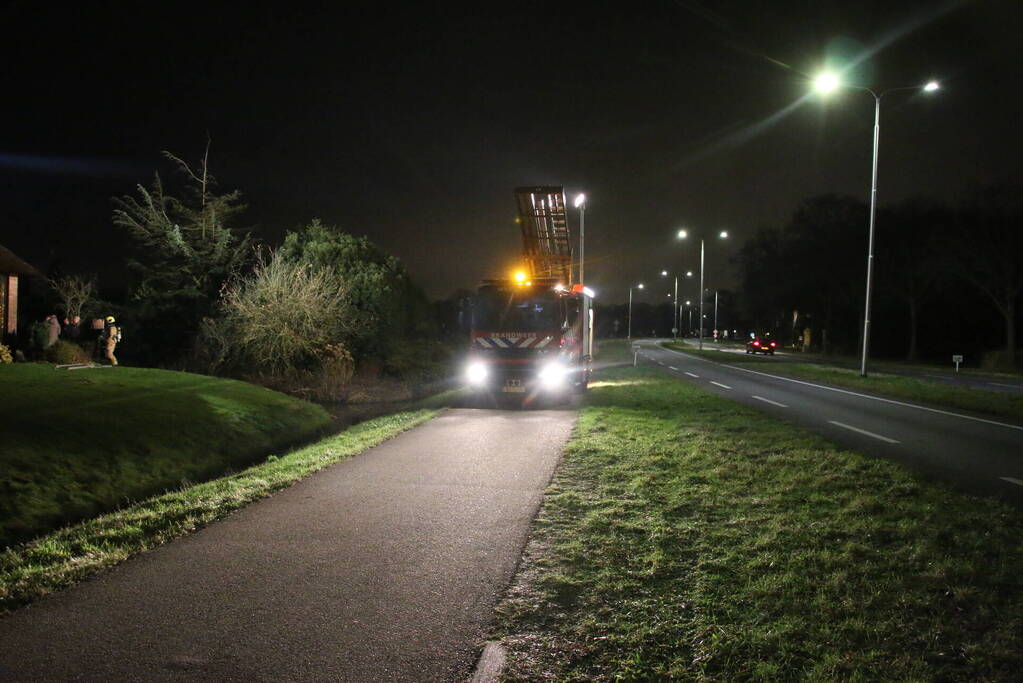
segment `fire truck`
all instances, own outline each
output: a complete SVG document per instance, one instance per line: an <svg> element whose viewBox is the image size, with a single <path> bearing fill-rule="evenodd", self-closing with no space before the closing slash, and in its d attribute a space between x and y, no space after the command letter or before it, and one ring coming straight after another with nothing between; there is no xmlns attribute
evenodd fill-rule
<svg viewBox="0 0 1023 683"><path fill-rule="evenodd" d="M593 354L593 335L592 292L581 283L573 283L572 250L563 188L558 186L518 187L515 192L523 241L523 265L507 278L483 280L469 303L471 326L465 381L475 392L495 398L502 396L520 397L527 404L541 397L586 391Z"/></svg>

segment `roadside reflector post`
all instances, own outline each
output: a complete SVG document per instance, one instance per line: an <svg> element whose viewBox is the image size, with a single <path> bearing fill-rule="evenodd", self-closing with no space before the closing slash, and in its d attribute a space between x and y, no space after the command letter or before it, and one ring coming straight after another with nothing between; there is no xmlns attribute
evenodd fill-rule
<svg viewBox="0 0 1023 683"><path fill-rule="evenodd" d="M952 359L955 365L956 373L960 372L959 371L959 366L963 361L963 355L953 355Z"/></svg>
<svg viewBox="0 0 1023 683"><path fill-rule="evenodd" d="M636 367L638 363L638 352L640 347L639 344L633 344L632 348L634 353L634 367Z"/></svg>

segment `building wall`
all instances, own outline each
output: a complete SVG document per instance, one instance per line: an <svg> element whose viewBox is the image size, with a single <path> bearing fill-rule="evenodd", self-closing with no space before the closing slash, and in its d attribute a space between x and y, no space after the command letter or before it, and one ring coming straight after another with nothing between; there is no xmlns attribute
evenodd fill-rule
<svg viewBox="0 0 1023 683"><path fill-rule="evenodd" d="M12 275L0 274L0 280L4 280L0 285L0 320L3 324L3 334L13 335L17 333L17 309L18 289L19 281L18 276Z"/></svg>

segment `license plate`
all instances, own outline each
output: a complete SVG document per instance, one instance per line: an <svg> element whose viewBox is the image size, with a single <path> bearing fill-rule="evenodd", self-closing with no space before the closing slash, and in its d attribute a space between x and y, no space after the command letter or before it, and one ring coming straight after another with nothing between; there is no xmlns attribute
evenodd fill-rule
<svg viewBox="0 0 1023 683"><path fill-rule="evenodd" d="M525 388L521 380L507 380L505 384L502 388L502 392L521 393L525 393Z"/></svg>

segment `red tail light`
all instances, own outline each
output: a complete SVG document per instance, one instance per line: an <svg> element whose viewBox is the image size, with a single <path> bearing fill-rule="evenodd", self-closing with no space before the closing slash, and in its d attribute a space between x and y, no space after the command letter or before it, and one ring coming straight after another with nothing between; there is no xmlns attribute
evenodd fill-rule
<svg viewBox="0 0 1023 683"><path fill-rule="evenodd" d="M778 344L774 341L773 340L770 344L771 347L776 347L777 345Z"/></svg>
<svg viewBox="0 0 1023 683"><path fill-rule="evenodd" d="M760 342L758 341L754 341L753 344L754 346L758 347L760 346Z"/></svg>

